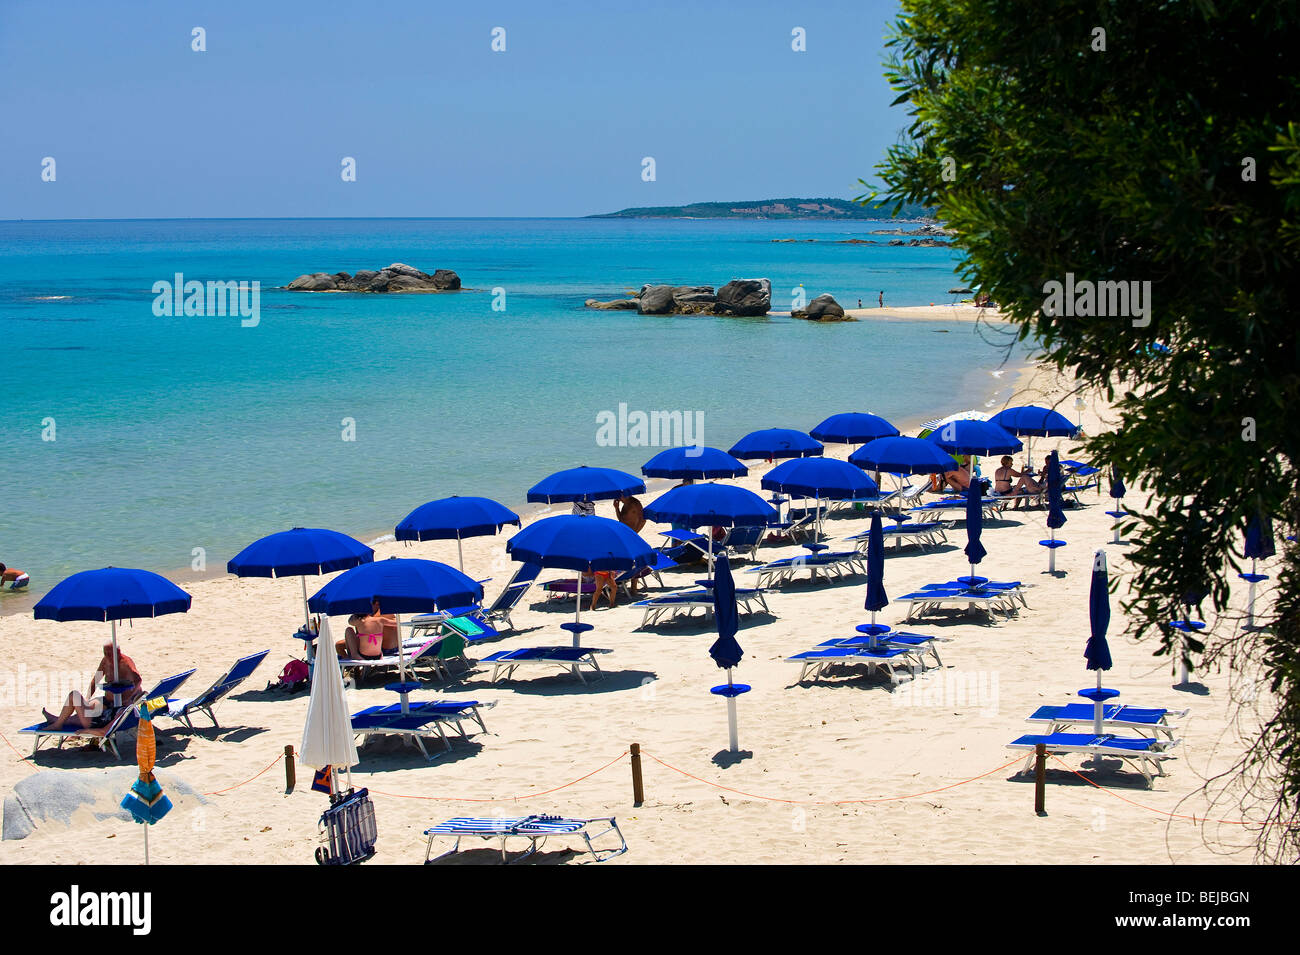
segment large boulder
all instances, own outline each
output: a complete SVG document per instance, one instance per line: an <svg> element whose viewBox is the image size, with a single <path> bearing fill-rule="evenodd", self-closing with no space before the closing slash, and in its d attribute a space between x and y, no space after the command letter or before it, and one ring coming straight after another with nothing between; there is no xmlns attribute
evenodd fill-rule
<svg viewBox="0 0 1300 955"><path fill-rule="evenodd" d="M331 291L404 292L458 290L462 287L460 277L452 270L440 269L431 275L413 267L399 262L378 271L362 269L353 275L343 271L330 275L326 273L316 273L300 276L288 285L288 290L313 291Z"/></svg>
<svg viewBox="0 0 1300 955"><path fill-rule="evenodd" d="M743 316L760 316L769 313L771 302L771 286L768 278L758 279L733 280L717 290L715 310L720 314Z"/></svg>
<svg viewBox="0 0 1300 955"><path fill-rule="evenodd" d="M461 280L457 273L451 270L443 269L437 269L431 278L434 287L440 290L459 290L461 287Z"/></svg>
<svg viewBox="0 0 1300 955"><path fill-rule="evenodd" d="M665 285L646 285L641 291L638 297L638 313L651 315L670 314L674 309L673 287Z"/></svg>
<svg viewBox="0 0 1300 955"><path fill-rule="evenodd" d="M713 286L678 286L672 288L672 294L673 302L679 309L688 306L712 306L716 301L716 294Z"/></svg>
<svg viewBox="0 0 1300 955"><path fill-rule="evenodd" d="M803 317L818 321L840 321L845 319L845 311L831 295L828 293L817 296L808 303Z"/></svg>
<svg viewBox="0 0 1300 955"><path fill-rule="evenodd" d="M303 274L291 282L288 287L291 290L316 291L325 291L338 289L337 282L334 277L326 273Z"/></svg>
<svg viewBox="0 0 1300 955"><path fill-rule="evenodd" d="M634 310L638 309L639 301L636 297L616 300L606 301L601 301L594 299L589 299L584 303L586 307L601 310Z"/></svg>

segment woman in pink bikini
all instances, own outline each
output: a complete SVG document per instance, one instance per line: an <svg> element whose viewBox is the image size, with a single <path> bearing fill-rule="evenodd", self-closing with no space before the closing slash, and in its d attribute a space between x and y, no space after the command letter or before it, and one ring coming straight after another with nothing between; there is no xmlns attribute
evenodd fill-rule
<svg viewBox="0 0 1300 955"><path fill-rule="evenodd" d="M353 614L348 621L349 625L345 631L343 639L337 641L336 648L340 655L348 659L375 658L383 655L383 628L379 618L362 614Z"/></svg>

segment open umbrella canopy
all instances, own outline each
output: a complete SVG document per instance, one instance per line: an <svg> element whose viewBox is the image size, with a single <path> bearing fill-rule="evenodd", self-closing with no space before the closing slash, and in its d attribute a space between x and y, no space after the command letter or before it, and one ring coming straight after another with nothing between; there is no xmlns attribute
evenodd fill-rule
<svg viewBox="0 0 1300 955"><path fill-rule="evenodd" d="M934 444L923 439L908 437L886 437L874 440L853 452L848 459L850 463L865 470L880 471L901 474L925 474L942 473L956 470L958 466L954 459Z"/></svg>
<svg viewBox="0 0 1300 955"><path fill-rule="evenodd" d="M703 483L674 488L661 496L645 508L645 516L652 521L688 527L711 526L765 526L777 519L777 512L757 494L742 487L711 483Z"/></svg>
<svg viewBox="0 0 1300 955"><path fill-rule="evenodd" d="M969 454L982 455L1009 454L1020 451L1023 447L1022 442L1014 435L992 422L967 419L958 419L941 425L930 433L925 439L950 454Z"/></svg>
<svg viewBox="0 0 1300 955"><path fill-rule="evenodd" d="M1088 670L1109 670L1113 664L1106 636L1111 615L1108 585L1108 570L1105 552L1099 549L1095 555L1090 589L1089 602L1090 637L1085 648L1085 656Z"/></svg>
<svg viewBox="0 0 1300 955"><path fill-rule="evenodd" d="M788 460L776 466L763 477L760 485L765 489L778 491L792 496L844 500L859 500L876 496L879 490L875 482L856 466L847 462L831 458L804 458Z"/></svg>
<svg viewBox="0 0 1300 955"><path fill-rule="evenodd" d="M864 608L874 613L884 609L890 603L883 584L884 562L884 547L882 521L879 511L875 510L872 515L868 540L867 563L867 588Z"/></svg>
<svg viewBox="0 0 1300 955"><path fill-rule="evenodd" d="M1067 519L1064 510L1063 487L1063 480L1058 451L1054 450L1048 455L1046 473L1048 514L1046 522L1048 527L1052 529L1058 529L1064 525Z"/></svg>
<svg viewBox="0 0 1300 955"><path fill-rule="evenodd" d="M356 765L359 761L340 669L337 664L335 643L330 631L329 622L326 618L322 623L318 661L312 680L307 714L298 754L300 760L307 765L321 770L327 767L344 768Z"/></svg>
<svg viewBox="0 0 1300 955"><path fill-rule="evenodd" d="M646 486L641 479L620 470L607 468L595 468L583 466L553 473L532 487L527 494L527 501L531 503L559 503L585 501L612 500L646 492Z"/></svg>
<svg viewBox="0 0 1300 955"><path fill-rule="evenodd" d="M971 409L947 416L923 422L921 436L924 437L926 433L950 422L960 420L970 420L987 421L991 418L988 414Z"/></svg>
<svg viewBox="0 0 1300 955"><path fill-rule="evenodd" d="M635 532L619 521L597 516L562 515L538 520L514 535L507 543L507 550L512 559L545 567L581 571L616 570L623 571L647 566L654 561L654 549Z"/></svg>
<svg viewBox="0 0 1300 955"><path fill-rule="evenodd" d="M495 534L507 525L518 525L522 522L517 514L493 500L481 497L465 497L453 496L429 502L415 509L395 527L395 539L402 541L416 541L458 539Z"/></svg>
<svg viewBox="0 0 1300 955"><path fill-rule="evenodd" d="M373 560L373 549L349 536L332 530L311 528L294 528L264 537L247 546L227 563L227 571L239 577L273 577L319 575L347 569Z"/></svg>
<svg viewBox="0 0 1300 955"><path fill-rule="evenodd" d="M1033 405L1006 408L994 416L989 420L1014 435L1040 437L1072 437L1079 432L1079 427L1055 410Z"/></svg>
<svg viewBox="0 0 1300 955"><path fill-rule="evenodd" d="M726 452L713 447L671 447L658 453L643 465L642 473L645 477L704 480L745 476L749 469L740 461Z"/></svg>
<svg viewBox="0 0 1300 955"><path fill-rule="evenodd" d="M735 585L728 559L725 554L718 557L713 587L714 619L719 636L710 648L709 653L719 668L730 669L738 664L744 653L735 638L739 625Z"/></svg>
<svg viewBox="0 0 1300 955"><path fill-rule="evenodd" d="M878 438L896 436L900 434L899 430L884 418L869 413L852 412L833 415L827 418L809 433L813 438L823 442L861 445Z"/></svg>
<svg viewBox="0 0 1300 955"><path fill-rule="evenodd" d="M378 598L383 612L396 614L433 612L438 609L460 607L477 603L483 596L482 586L455 568L437 561L409 558L392 558L357 566L336 577L313 595L308 601L311 611L332 616L370 612L373 599Z"/></svg>
<svg viewBox="0 0 1300 955"><path fill-rule="evenodd" d="M145 570L109 567L74 574L60 582L37 603L34 609L34 618L61 621L97 621L106 622L135 618L152 617L190 610L192 597L163 576Z"/></svg>
<svg viewBox="0 0 1300 955"><path fill-rule="evenodd" d="M791 429L774 428L755 431L742 438L731 448L729 453L739 459L758 459L762 460L819 456L824 453L824 446L803 432Z"/></svg>

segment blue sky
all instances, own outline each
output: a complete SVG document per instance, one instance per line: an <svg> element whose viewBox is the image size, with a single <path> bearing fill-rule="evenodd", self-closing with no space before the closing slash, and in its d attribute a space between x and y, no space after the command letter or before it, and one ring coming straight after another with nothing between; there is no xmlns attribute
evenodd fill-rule
<svg viewBox="0 0 1300 955"><path fill-rule="evenodd" d="M0 219L250 216L564 216L694 201L824 195L848 198L906 123L882 76L883 36L896 2L823 0L805 5L755 0L744 5L700 2L609 3L594 13L590 2L459 3L428 0L201 2L4 0L0 7ZM357 159L356 182L340 179L344 156ZM205 28L207 52L191 51L192 28ZM491 30L505 27L506 52L491 51ZM807 52L791 51L791 30L806 30ZM640 178L644 156L655 157L656 182ZM41 181L43 157L55 158L56 181Z"/></svg>

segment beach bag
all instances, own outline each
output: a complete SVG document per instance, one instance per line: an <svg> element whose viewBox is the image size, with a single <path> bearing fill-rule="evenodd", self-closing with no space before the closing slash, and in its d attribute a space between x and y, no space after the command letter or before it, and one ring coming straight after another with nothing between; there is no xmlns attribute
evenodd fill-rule
<svg viewBox="0 0 1300 955"><path fill-rule="evenodd" d="M292 693L307 686L309 682L309 669L305 660L293 659L284 666L276 682L269 683L267 689L277 691Z"/></svg>

